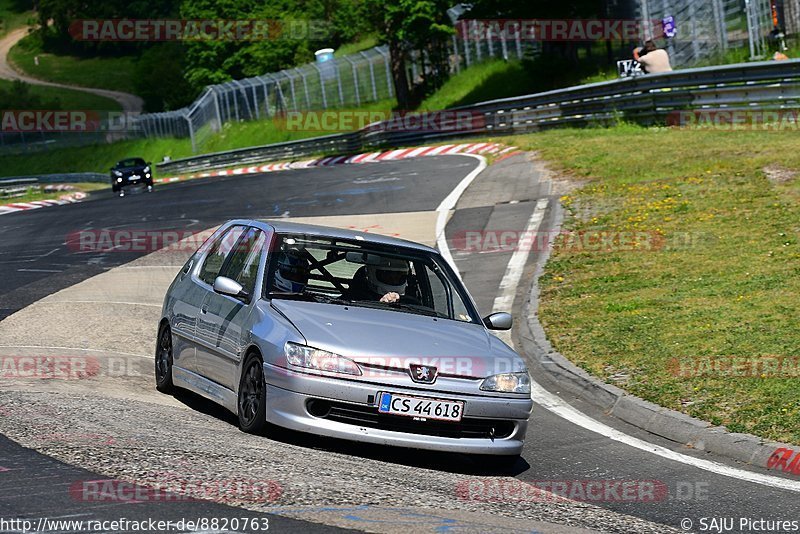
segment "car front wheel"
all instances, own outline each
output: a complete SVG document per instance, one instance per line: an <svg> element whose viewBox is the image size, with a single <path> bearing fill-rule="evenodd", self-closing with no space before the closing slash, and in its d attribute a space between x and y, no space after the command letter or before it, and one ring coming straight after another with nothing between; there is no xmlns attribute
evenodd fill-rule
<svg viewBox="0 0 800 534"><path fill-rule="evenodd" d="M155 362L155 369L156 389L163 393L173 393L174 387L172 376L173 356L171 331L168 325L164 325L160 330L156 349Z"/></svg>
<svg viewBox="0 0 800 534"><path fill-rule="evenodd" d="M245 363L241 377L238 394L238 417L241 430L248 433L259 433L266 425L266 389L261 359L256 354L251 354Z"/></svg>

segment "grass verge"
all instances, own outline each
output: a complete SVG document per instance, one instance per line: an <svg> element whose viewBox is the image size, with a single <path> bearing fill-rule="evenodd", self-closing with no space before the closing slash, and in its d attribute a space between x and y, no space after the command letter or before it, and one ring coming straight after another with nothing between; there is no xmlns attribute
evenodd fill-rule
<svg viewBox="0 0 800 534"><path fill-rule="evenodd" d="M34 3L24 0L0 0L0 37L4 36L10 31L28 24L28 21L34 19L35 15L32 9Z"/></svg>
<svg viewBox="0 0 800 534"><path fill-rule="evenodd" d="M122 109L119 103L111 99L80 91L27 84L29 96L47 104L47 109L77 110L118 111ZM0 80L0 90L9 93L15 90L11 81L5 80Z"/></svg>
<svg viewBox="0 0 800 534"><path fill-rule="evenodd" d="M8 198L0 198L0 207L13 203L28 202L42 200L56 199L74 192L87 192L105 189L110 189L110 185L105 183L85 182L67 184L75 189L68 191L53 191L49 192L44 190L44 184L41 189L37 188L29 188L26 194L20 197ZM48 185L59 185L57 184L45 184Z"/></svg>
<svg viewBox="0 0 800 534"><path fill-rule="evenodd" d="M0 176L15 176L39 173L76 172L107 172L112 165L122 158L138 156L155 163L162 161L165 155L175 159L193 156L190 138L150 138L109 144L71 148L64 148L26 154L10 155L0 157ZM225 124L221 132L211 135L203 145L203 152L208 153L289 141L337 133L339 131L290 130L280 123L269 121L255 121ZM365 105L358 109L380 111L391 110L395 103L391 101L384 101Z"/></svg>
<svg viewBox="0 0 800 534"><path fill-rule="evenodd" d="M41 41L38 35L32 33L23 39L9 51L9 59L17 68L33 77L44 80L71 85L128 92L132 92L134 85L135 59L129 56L117 57L100 57L82 58L77 56L46 53L42 51ZM40 64L34 64L37 56Z"/></svg>
<svg viewBox="0 0 800 534"><path fill-rule="evenodd" d="M609 129L557 130L501 140L534 151L586 185L561 200L570 213L566 224L574 239L560 240L541 280L541 320L550 340L560 352L590 373L647 400L726 427L731 431L751 433L769 439L800 444L800 395L798 387L800 349L796 342L800 308L796 296L800 290L800 180L796 133L697 131L643 128L625 125ZM642 232L638 246L607 244L593 251L574 236L621 236L620 232Z"/></svg>
<svg viewBox="0 0 800 534"><path fill-rule="evenodd" d="M534 84L531 75L524 67L520 61L489 60L464 69L447 80L441 88L421 103L419 110L437 110L523 94Z"/></svg>
<svg viewBox="0 0 800 534"><path fill-rule="evenodd" d="M152 139L119 142L112 144L58 149L32 153L6 156L1 157L0 176L19 176L42 173L43 174L61 172L98 172L105 173L119 160L126 157L143 157L146 161L159 162L166 156L175 159L191 155L191 144L189 139Z"/></svg>

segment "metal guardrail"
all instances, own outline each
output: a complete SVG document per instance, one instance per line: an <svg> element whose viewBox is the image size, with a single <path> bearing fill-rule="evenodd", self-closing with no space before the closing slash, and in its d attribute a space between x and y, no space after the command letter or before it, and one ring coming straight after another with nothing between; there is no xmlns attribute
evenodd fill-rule
<svg viewBox="0 0 800 534"><path fill-rule="evenodd" d="M669 115L688 110L725 110L762 111L800 108L800 59L707 67L641 76L591 84L518 97L495 100L457 108L483 117L482 125L470 130L433 132L429 131L399 131L388 122L378 123L354 132L191 157L157 165L160 173L179 173L223 167L228 165L252 163L322 154L344 154L385 147L394 147L473 135L500 135L524 133L560 126L606 125L621 120L647 125L664 123Z"/></svg>
<svg viewBox="0 0 800 534"><path fill-rule="evenodd" d="M4 179L0 180L0 197L5 198L13 198L23 196L27 193L30 188L35 187L38 189L38 180L35 178L13 178L11 179Z"/></svg>
<svg viewBox="0 0 800 534"><path fill-rule="evenodd" d="M0 178L0 188L5 183L9 182L28 183L69 183L92 182L110 182L109 175L100 173L90 172L84 173L69 173L41 174L21 176L16 176Z"/></svg>

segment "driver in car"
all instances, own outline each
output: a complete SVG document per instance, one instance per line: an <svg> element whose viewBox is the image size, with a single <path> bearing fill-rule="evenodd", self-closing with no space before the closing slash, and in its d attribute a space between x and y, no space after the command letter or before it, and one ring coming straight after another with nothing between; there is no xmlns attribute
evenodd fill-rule
<svg viewBox="0 0 800 534"><path fill-rule="evenodd" d="M308 283L310 269L308 259L304 257L300 251L296 249L289 249L282 251L278 259L278 265L274 275L274 287L278 292L299 293L303 291Z"/></svg>
<svg viewBox="0 0 800 534"><path fill-rule="evenodd" d="M392 303L399 302L404 295L407 287L410 268L406 260L382 257L380 263L376 265L365 265L357 270L347 292L344 296L352 300L377 300L384 303Z"/></svg>

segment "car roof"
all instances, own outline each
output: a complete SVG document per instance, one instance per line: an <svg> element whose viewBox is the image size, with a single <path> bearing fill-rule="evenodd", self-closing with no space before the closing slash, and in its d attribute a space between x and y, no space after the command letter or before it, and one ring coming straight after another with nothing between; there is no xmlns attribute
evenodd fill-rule
<svg viewBox="0 0 800 534"><path fill-rule="evenodd" d="M389 246L403 247L431 253L439 253L434 249L425 245L411 241L377 234L312 224L298 223L279 219L277 220L243 220L231 221L231 223L249 224L267 230L273 230L278 233L289 233L306 234L311 236L326 237L353 241L357 240Z"/></svg>

